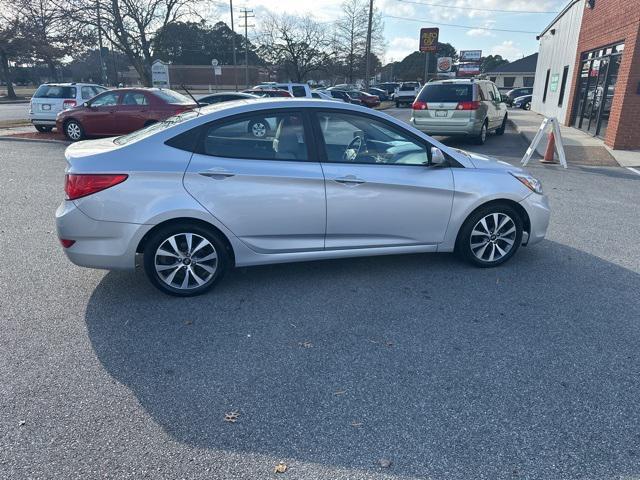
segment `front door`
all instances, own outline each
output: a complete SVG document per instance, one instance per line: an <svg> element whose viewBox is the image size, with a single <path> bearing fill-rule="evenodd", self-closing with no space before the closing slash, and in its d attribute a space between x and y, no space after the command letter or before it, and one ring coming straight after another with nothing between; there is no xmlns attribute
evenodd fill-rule
<svg viewBox="0 0 640 480"><path fill-rule="evenodd" d="M304 116L287 108L279 111L263 112L259 111L206 125L200 144L193 156L184 178L185 188L215 217L250 248L259 253L275 253L323 250L326 221L326 212L324 179L321 166L306 141L309 137Z"/></svg>
<svg viewBox="0 0 640 480"><path fill-rule="evenodd" d="M106 136L116 134L116 119L115 115L118 107L118 101L120 96L118 92L106 92L89 101L90 106L83 117L82 121L82 125L87 135L102 135Z"/></svg>
<svg viewBox="0 0 640 480"><path fill-rule="evenodd" d="M344 113L336 111L321 111L315 115L325 152L322 165L326 181L327 217L326 249L423 245L435 245L443 240L450 216L453 198L453 176L450 168L428 166L430 152L426 143L395 126L365 114Z"/></svg>

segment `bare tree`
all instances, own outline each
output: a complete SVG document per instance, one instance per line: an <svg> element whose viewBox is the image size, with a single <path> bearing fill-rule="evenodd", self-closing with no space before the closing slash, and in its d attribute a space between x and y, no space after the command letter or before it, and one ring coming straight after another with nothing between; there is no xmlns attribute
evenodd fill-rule
<svg viewBox="0 0 640 480"><path fill-rule="evenodd" d="M342 5L342 16L335 22L335 40L338 46L339 61L343 64L346 80L352 84L356 78L364 75L364 67L366 60L366 42L369 11L369 2L365 0L345 0ZM384 52L384 38L383 33L384 27L381 13L374 8L372 20L371 52L379 56Z"/></svg>
<svg viewBox="0 0 640 480"><path fill-rule="evenodd" d="M12 76L9 61L17 56L20 49L22 41L19 35L19 23L14 19L10 19L3 16L0 19L0 69L1 77L5 80L7 87L7 98L16 100L17 96L13 87Z"/></svg>
<svg viewBox="0 0 640 480"><path fill-rule="evenodd" d="M78 24L93 29L100 28L104 36L121 51L126 55L138 74L142 83L147 86L152 86L151 65L153 58L153 40L155 32L186 17L194 16L194 9L201 0L64 0L65 10L69 18Z"/></svg>
<svg viewBox="0 0 640 480"><path fill-rule="evenodd" d="M309 17L301 17L284 14L282 15L269 15L263 25L259 53L271 64L280 65L292 81L299 82L306 80L310 73L323 70L328 62L330 39L325 27Z"/></svg>

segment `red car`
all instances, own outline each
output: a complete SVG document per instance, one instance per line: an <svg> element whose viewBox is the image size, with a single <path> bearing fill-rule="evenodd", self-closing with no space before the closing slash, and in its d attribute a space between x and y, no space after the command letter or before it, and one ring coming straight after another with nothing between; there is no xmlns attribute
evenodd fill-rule
<svg viewBox="0 0 640 480"><path fill-rule="evenodd" d="M126 134L198 106L191 99L173 90L154 88L126 88L110 90L102 93L77 107L60 112L56 119L56 128L72 141L77 141L87 137L98 136L113 136Z"/></svg>
<svg viewBox="0 0 640 480"><path fill-rule="evenodd" d="M361 91L348 91L348 93L352 98L359 99L365 107L366 106L372 108L376 107L380 105L380 100L378 96L374 95Z"/></svg>

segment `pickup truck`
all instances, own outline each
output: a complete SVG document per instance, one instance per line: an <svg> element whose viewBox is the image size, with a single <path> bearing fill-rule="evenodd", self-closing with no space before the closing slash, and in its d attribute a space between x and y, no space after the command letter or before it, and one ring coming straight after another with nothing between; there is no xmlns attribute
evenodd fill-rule
<svg viewBox="0 0 640 480"><path fill-rule="evenodd" d="M406 104L411 105L417 96L421 88L420 82L402 82L396 89L393 98L395 102L396 108L399 108L401 104Z"/></svg>

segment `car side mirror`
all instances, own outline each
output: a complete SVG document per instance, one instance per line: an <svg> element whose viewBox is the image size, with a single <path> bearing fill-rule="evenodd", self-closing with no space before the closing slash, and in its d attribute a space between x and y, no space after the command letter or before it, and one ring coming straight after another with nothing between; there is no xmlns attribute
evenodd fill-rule
<svg viewBox="0 0 640 480"><path fill-rule="evenodd" d="M430 165L442 165L446 163L446 159L444 154L439 148L435 147L431 147L431 158Z"/></svg>

